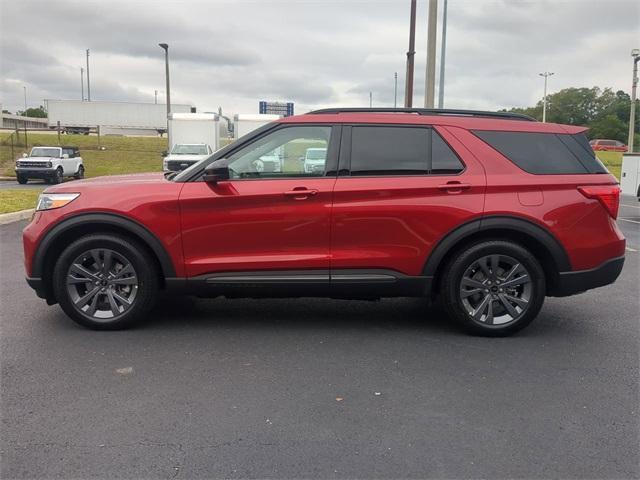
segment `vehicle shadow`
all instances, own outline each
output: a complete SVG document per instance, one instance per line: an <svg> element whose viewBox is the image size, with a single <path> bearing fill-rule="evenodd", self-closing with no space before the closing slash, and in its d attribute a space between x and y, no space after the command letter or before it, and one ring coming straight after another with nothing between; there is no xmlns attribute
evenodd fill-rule
<svg viewBox="0 0 640 480"><path fill-rule="evenodd" d="M411 298L397 298L374 301L346 300L314 298L274 299L228 299L224 298L208 299L175 296L161 299L139 328L146 329L184 329L184 327L209 329L218 328L309 329L314 330L340 328L406 330L441 332L459 335L460 331L457 325L450 321L442 310L435 306L428 306L425 299Z"/></svg>

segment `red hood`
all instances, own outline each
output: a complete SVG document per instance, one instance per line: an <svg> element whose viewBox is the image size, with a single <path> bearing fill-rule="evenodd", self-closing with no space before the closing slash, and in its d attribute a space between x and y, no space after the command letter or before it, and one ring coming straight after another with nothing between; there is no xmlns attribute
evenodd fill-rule
<svg viewBox="0 0 640 480"><path fill-rule="evenodd" d="M76 192L85 190L90 188L106 186L109 187L120 185L130 188L140 185L156 184L168 182L164 177L163 173L154 172L152 173L145 173L121 175L105 176L81 180L76 180L49 187L45 191L50 193L57 192Z"/></svg>

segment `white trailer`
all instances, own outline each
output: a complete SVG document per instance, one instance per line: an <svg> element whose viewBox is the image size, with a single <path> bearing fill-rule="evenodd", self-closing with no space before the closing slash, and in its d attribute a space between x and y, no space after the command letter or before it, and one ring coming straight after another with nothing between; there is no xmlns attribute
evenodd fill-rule
<svg viewBox="0 0 640 480"><path fill-rule="evenodd" d="M623 195L631 195L640 197L640 154L636 153L624 153L621 172L621 179L620 184Z"/></svg>
<svg viewBox="0 0 640 480"><path fill-rule="evenodd" d="M282 116L271 114L236 114L234 117L234 139L238 139L256 129L268 123L278 120Z"/></svg>
<svg viewBox="0 0 640 480"><path fill-rule="evenodd" d="M165 131L167 127L166 105L145 103L62 100L45 100L48 114L49 128L57 128L59 122L61 128L66 131L87 131L100 127L101 133L140 134L156 134L160 131ZM191 105L171 104L172 112L186 113L191 111Z"/></svg>

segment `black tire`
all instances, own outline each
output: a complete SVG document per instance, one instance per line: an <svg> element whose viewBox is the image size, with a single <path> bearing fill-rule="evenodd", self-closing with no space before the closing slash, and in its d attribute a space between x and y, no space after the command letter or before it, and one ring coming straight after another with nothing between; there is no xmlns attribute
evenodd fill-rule
<svg viewBox="0 0 640 480"><path fill-rule="evenodd" d="M56 299L66 314L77 323L85 327L96 330L116 330L128 328L143 319L153 306L156 300L159 282L159 274L154 260L145 248L131 239L111 234L93 234L81 238L71 244L63 251L55 265L53 276L53 288ZM75 269L71 271L73 263L83 259L92 262L91 250L98 251L111 251L109 255L115 268L111 271L117 274L118 258L126 260L132 267L135 280L135 286L106 285L107 293L102 285L94 288L93 279L79 287L71 284L67 285L67 280L71 275L78 276ZM107 291L110 290L129 287L129 294L136 290L127 306L121 301L118 306L124 310L115 314L109 303L115 296ZM96 297L97 301L84 303L84 307L77 307L84 297L89 295L93 289L101 289L90 298ZM120 290L116 290L119 299L128 294ZM99 318L98 315L110 314L114 315L110 318ZM87 265L86 270L97 271ZM90 314L92 305L96 313ZM89 278L88 274L79 276ZM79 293L77 289L86 289ZM88 311L82 311L85 306ZM79 297L74 300L73 295Z"/></svg>
<svg viewBox="0 0 640 480"><path fill-rule="evenodd" d="M74 176L75 179L83 179L84 177L84 169L83 165L81 165L78 167L78 171Z"/></svg>
<svg viewBox="0 0 640 480"><path fill-rule="evenodd" d="M26 184L28 182L28 178L24 176L20 175L17 175L17 182L22 185Z"/></svg>
<svg viewBox="0 0 640 480"><path fill-rule="evenodd" d="M529 325L538 314L544 302L546 292L544 271L535 257L521 245L507 241L492 240L474 244L457 253L445 268L441 277L442 304L449 316L456 321L471 334L494 337L511 335ZM510 263L513 267L514 275L511 280L506 280ZM497 257L496 265L494 274L493 260ZM488 269L488 275L481 267ZM520 282L516 287L512 285Z"/></svg>
<svg viewBox="0 0 640 480"><path fill-rule="evenodd" d="M58 184L62 183L63 179L63 172L62 168L58 167L54 175L51 179L51 183L56 184Z"/></svg>

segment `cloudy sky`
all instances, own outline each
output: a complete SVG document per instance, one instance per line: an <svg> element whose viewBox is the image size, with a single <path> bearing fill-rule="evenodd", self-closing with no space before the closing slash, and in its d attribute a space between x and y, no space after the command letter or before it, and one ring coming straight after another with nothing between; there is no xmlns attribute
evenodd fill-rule
<svg viewBox="0 0 640 480"><path fill-rule="evenodd" d="M221 106L226 113L255 113L260 99L294 101L298 113L322 106L367 106L371 90L374 106L393 106L394 94L394 72L398 72L398 102L403 100L410 0L209 0L205 1L117 0L0 0L0 102L11 111L24 108L23 86L27 86L28 104L36 107L44 98L80 99L80 67L85 65L84 49L91 48L90 63L92 100L153 102L155 89L164 95L164 58L158 42L170 43L172 102L196 105L199 111L212 111ZM445 95L446 107L492 109L535 104L542 96L543 82L538 72L555 71L549 85L551 93L565 87L599 86L630 91L632 61L629 50L640 46L640 2L636 0L449 0ZM423 103L426 56L427 0L418 0L415 106Z"/></svg>

